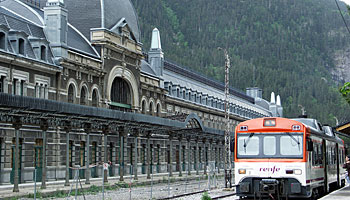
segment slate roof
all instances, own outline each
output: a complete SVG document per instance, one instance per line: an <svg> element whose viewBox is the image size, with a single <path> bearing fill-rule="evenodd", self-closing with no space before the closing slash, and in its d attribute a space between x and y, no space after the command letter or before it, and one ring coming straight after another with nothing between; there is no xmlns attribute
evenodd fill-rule
<svg viewBox="0 0 350 200"><path fill-rule="evenodd" d="M101 0L64 0L65 6L68 11L68 21L82 33L86 38L90 39L90 28L101 28ZM137 41L140 42L140 31L138 21L138 17L132 4L130 0L104 0L105 28L110 29L124 17L132 31ZM42 0L40 5L45 5L47 0Z"/></svg>
<svg viewBox="0 0 350 200"><path fill-rule="evenodd" d="M145 60L141 60L141 70L143 73L147 73L148 74L156 77L156 75L154 71L151 67L149 63L148 64Z"/></svg>
<svg viewBox="0 0 350 200"><path fill-rule="evenodd" d="M6 0L1 2L0 3L0 13L2 14L0 17L0 24L3 24L14 30L24 31L28 35L39 38L46 38L43 29L43 23L44 12L40 9L26 4L20 1L16 0ZM68 26L68 37L67 41L69 49L74 51L78 51L79 53L86 54L93 57L98 58L100 57L91 45L88 39L89 37L86 38L80 33L71 26Z"/></svg>

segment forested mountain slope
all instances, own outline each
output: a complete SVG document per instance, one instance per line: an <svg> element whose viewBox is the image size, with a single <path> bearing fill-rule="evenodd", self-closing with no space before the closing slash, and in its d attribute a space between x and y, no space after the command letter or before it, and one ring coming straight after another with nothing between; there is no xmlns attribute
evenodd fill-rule
<svg viewBox="0 0 350 200"><path fill-rule="evenodd" d="M330 71L335 67L334 52L341 52L350 47L350 34L347 33L334 1L330 0L219 0L132 0L138 13L145 51L149 50L152 29L156 27L160 30L163 50L166 58L216 80L224 81L224 52L218 51L218 47L227 48L232 60L230 72L230 85L244 91L246 87L258 86L264 90L264 99L269 99L272 91L281 95L286 117L295 117L301 114L301 107L304 107L308 115L318 119L323 123L335 125L335 116L341 123L350 119L350 108L340 96L337 83L333 80ZM345 13L345 5L340 2L341 6ZM350 22L349 16L346 19Z"/></svg>

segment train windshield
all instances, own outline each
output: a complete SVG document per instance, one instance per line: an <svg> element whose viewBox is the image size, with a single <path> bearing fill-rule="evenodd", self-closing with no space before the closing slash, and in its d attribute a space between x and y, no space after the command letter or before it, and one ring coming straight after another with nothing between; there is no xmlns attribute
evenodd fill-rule
<svg viewBox="0 0 350 200"><path fill-rule="evenodd" d="M237 133L237 158L303 158L303 133L294 133L285 132L281 133Z"/></svg>

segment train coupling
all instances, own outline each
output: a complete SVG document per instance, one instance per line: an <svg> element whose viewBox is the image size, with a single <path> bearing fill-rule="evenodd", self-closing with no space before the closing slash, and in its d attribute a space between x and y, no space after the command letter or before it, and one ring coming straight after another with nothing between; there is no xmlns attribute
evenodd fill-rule
<svg viewBox="0 0 350 200"><path fill-rule="evenodd" d="M275 179L262 179L260 182L259 188L260 190L259 192L263 194L263 193L268 194L275 194L279 192L278 187L279 189L278 185L279 187L279 181Z"/></svg>

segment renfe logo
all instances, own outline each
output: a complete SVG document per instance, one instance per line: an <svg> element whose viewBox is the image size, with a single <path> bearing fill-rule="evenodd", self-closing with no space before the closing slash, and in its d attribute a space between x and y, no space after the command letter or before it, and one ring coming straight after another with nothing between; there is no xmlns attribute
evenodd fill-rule
<svg viewBox="0 0 350 200"><path fill-rule="evenodd" d="M276 168L276 166L272 167L274 168L260 168L260 171L267 172L272 172L273 175L275 172L279 172L280 170L280 168Z"/></svg>

